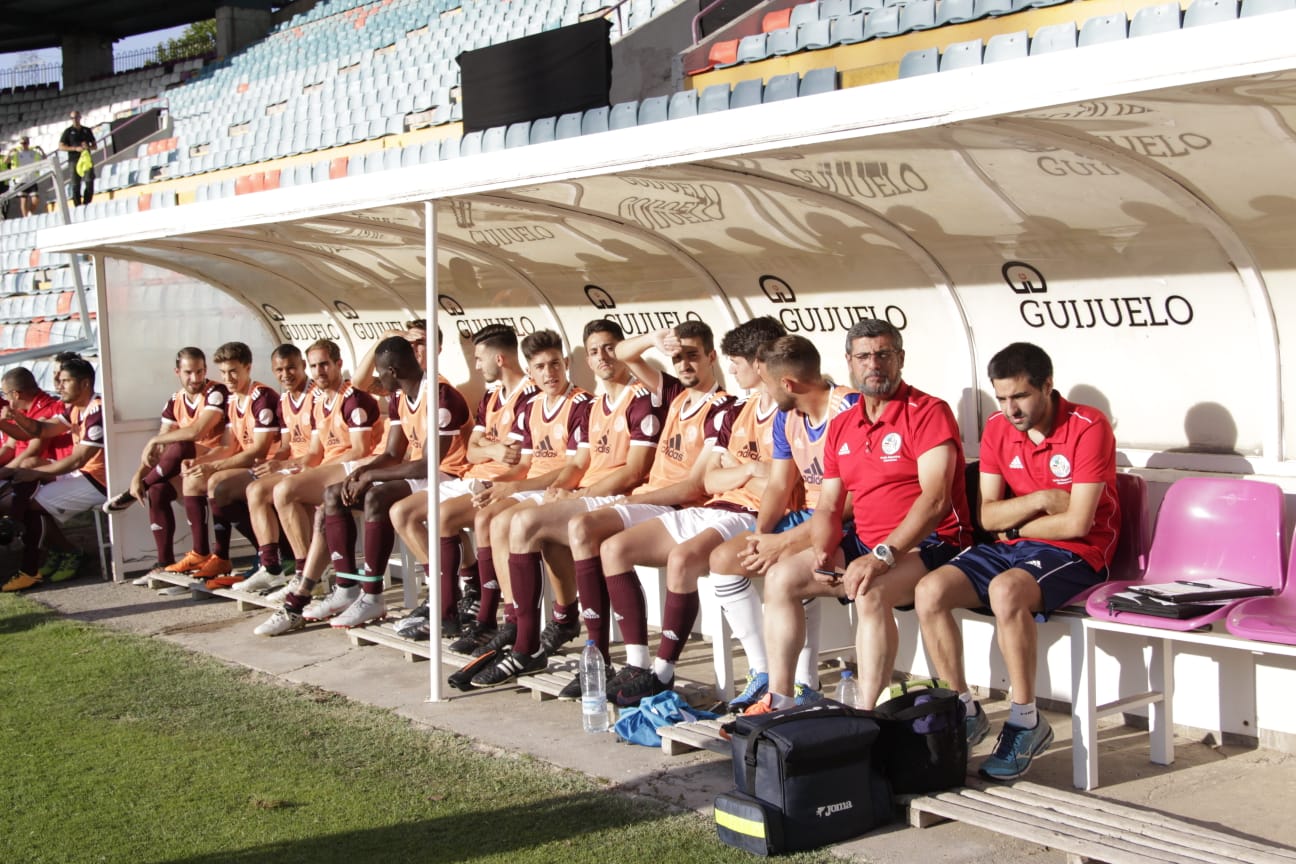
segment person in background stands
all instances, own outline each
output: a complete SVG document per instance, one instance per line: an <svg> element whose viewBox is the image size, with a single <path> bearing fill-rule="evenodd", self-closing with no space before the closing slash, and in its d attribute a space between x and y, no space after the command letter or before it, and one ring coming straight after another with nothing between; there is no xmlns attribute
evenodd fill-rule
<svg viewBox="0 0 1296 864"><path fill-rule="evenodd" d="M70 115L71 124L61 133L58 149L68 154L67 159L67 169L74 206L89 205L93 199L95 175L93 168L83 176L77 172L77 164L82 152L92 152L96 147L96 141L91 130L81 124L81 114L77 111L72 111Z"/></svg>
<svg viewBox="0 0 1296 864"><path fill-rule="evenodd" d="M21 215L25 217L38 214L40 204L38 190L38 173L34 168L29 174L19 175L13 178L11 185L17 189ZM8 169L15 170L46 160L46 155L40 147L30 147L30 137L24 134L19 140L19 144L8 156Z"/></svg>

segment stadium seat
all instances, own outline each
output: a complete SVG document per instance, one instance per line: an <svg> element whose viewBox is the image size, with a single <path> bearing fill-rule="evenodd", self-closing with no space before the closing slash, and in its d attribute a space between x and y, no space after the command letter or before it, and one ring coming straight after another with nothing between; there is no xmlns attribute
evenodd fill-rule
<svg viewBox="0 0 1296 864"><path fill-rule="evenodd" d="M980 39L956 43L946 46L941 56L939 64L939 71L943 72L955 69L982 65L982 43Z"/></svg>
<svg viewBox="0 0 1296 864"><path fill-rule="evenodd" d="M837 68L833 66L810 70L806 71L800 82L798 93L799 97L834 91L838 88L837 73Z"/></svg>
<svg viewBox="0 0 1296 864"><path fill-rule="evenodd" d="M1238 17L1238 0L1194 0L1183 15L1182 26L1185 28L1220 22L1233 20Z"/></svg>
<svg viewBox="0 0 1296 864"><path fill-rule="evenodd" d="M907 33L913 31L929 29L936 26L936 0L913 0L900 8L900 12L898 21L897 34Z"/></svg>
<svg viewBox="0 0 1296 864"><path fill-rule="evenodd" d="M758 105L762 103L764 85L761 79L748 79L735 83L730 98L730 108L733 109Z"/></svg>
<svg viewBox="0 0 1296 864"><path fill-rule="evenodd" d="M1296 579L1291 571L1296 565L1296 537L1294 536L1288 559L1288 570L1286 580L1281 591L1276 596L1260 597L1245 600L1234 607L1225 622L1229 632L1241 638L1296 646Z"/></svg>
<svg viewBox="0 0 1296 864"><path fill-rule="evenodd" d="M899 6L890 6L868 13L865 18L863 38L869 40L876 38L886 38L897 34L899 26Z"/></svg>
<svg viewBox="0 0 1296 864"><path fill-rule="evenodd" d="M829 47L833 44L831 35L832 21L828 19L803 22L798 26L796 32L796 50L817 50Z"/></svg>
<svg viewBox="0 0 1296 864"><path fill-rule="evenodd" d="M572 112L559 117L556 124L555 139L562 140L579 136L581 133L582 113L578 112Z"/></svg>
<svg viewBox="0 0 1296 864"><path fill-rule="evenodd" d="M638 119L638 126L646 125L651 123L662 122L668 119L668 109L670 97L664 96L657 96L645 99L640 103Z"/></svg>
<svg viewBox="0 0 1296 864"><path fill-rule="evenodd" d="M482 151L483 131L478 130L471 132L465 133L460 141L459 148L459 156L464 157L479 155Z"/></svg>
<svg viewBox="0 0 1296 864"><path fill-rule="evenodd" d="M812 21L818 21L822 17L820 9L821 5L819 0L810 0L810 2L801 3L791 8L788 26L795 28L804 23Z"/></svg>
<svg viewBox="0 0 1296 864"><path fill-rule="evenodd" d="M797 52L797 36L796 29L788 27L766 34L766 51L769 56L784 56Z"/></svg>
<svg viewBox="0 0 1296 864"><path fill-rule="evenodd" d="M442 161L450 159L454 159L460 157L460 148L461 138L456 136L449 136L441 142L440 158Z"/></svg>
<svg viewBox="0 0 1296 864"><path fill-rule="evenodd" d="M627 128L637 125L639 108L639 101L632 101L619 103L613 106L609 114L608 127L611 130Z"/></svg>
<svg viewBox="0 0 1296 864"><path fill-rule="evenodd" d="M1296 9L1296 0L1242 0L1240 17L1250 17L1261 14Z"/></svg>
<svg viewBox="0 0 1296 864"><path fill-rule="evenodd" d="M975 0L974 7L974 17L978 19L989 16L999 16L1015 12L1013 0Z"/></svg>
<svg viewBox="0 0 1296 864"><path fill-rule="evenodd" d="M536 144L555 140L556 128L557 119L553 117L546 117L532 121L530 131L530 144Z"/></svg>
<svg viewBox="0 0 1296 864"><path fill-rule="evenodd" d="M942 26L946 24L961 23L974 20L976 16L974 0L938 0L936 21L937 26Z"/></svg>
<svg viewBox="0 0 1296 864"><path fill-rule="evenodd" d="M765 59L769 56L766 46L766 33L761 33L745 37L740 41L736 58L738 63L754 62Z"/></svg>
<svg viewBox="0 0 1296 864"><path fill-rule="evenodd" d="M675 93L670 98L668 109L668 116L671 120L697 115L697 92L692 89Z"/></svg>
<svg viewBox="0 0 1296 864"><path fill-rule="evenodd" d="M899 67L899 77L904 78L937 72L939 68L939 52L935 47L907 52L902 58Z"/></svg>
<svg viewBox="0 0 1296 864"><path fill-rule="evenodd" d="M1018 31L1011 33L1001 33L990 37L986 44L982 63L987 63L1024 58L1028 57L1028 35L1026 31Z"/></svg>
<svg viewBox="0 0 1296 864"><path fill-rule="evenodd" d="M1122 13L1091 18L1083 23L1080 29L1077 42L1078 48L1106 42L1123 40L1127 38L1128 18Z"/></svg>
<svg viewBox="0 0 1296 864"><path fill-rule="evenodd" d="M509 149L521 146L525 146L530 143L531 129L531 121L525 121L511 124L507 127L505 138L504 146Z"/></svg>
<svg viewBox="0 0 1296 864"><path fill-rule="evenodd" d="M739 43L738 39L720 41L712 44L708 54L708 61L711 67L718 68L723 68L735 65L740 62L738 58Z"/></svg>
<svg viewBox="0 0 1296 864"><path fill-rule="evenodd" d="M820 0L819 7L819 16L820 20L842 17L852 12L850 0Z"/></svg>
<svg viewBox="0 0 1296 864"><path fill-rule="evenodd" d="M883 0L851 0L850 10L852 14L863 12L867 12L882 8L888 4Z"/></svg>
<svg viewBox="0 0 1296 864"><path fill-rule="evenodd" d="M730 93L731 89L729 83L710 85L703 90L698 100L698 114L706 114L730 109Z"/></svg>
<svg viewBox="0 0 1296 864"><path fill-rule="evenodd" d="M796 98L798 94L799 80L798 74L794 72L771 77L764 89L762 100L766 103Z"/></svg>
<svg viewBox="0 0 1296 864"><path fill-rule="evenodd" d="M1068 22L1040 27L1031 41L1029 52L1031 56L1063 50L1073 49L1077 47L1077 30L1075 22Z"/></svg>
<svg viewBox="0 0 1296 864"><path fill-rule="evenodd" d="M1133 38L1177 30L1181 27L1182 9L1176 1L1154 6L1144 7L1138 10L1130 21L1128 37Z"/></svg>
<svg viewBox="0 0 1296 864"><path fill-rule="evenodd" d="M609 117L610 109L606 105L585 111L582 117L581 128L581 135L594 134L609 131Z"/></svg>
<svg viewBox="0 0 1296 864"><path fill-rule="evenodd" d="M420 145L420 163L434 162L439 160L440 150L440 141L426 141Z"/></svg>
<svg viewBox="0 0 1296 864"><path fill-rule="evenodd" d="M481 152L494 152L505 149L506 126L495 126L484 131L481 141Z"/></svg>
<svg viewBox="0 0 1296 864"><path fill-rule="evenodd" d="M831 37L834 44L852 44L864 41L864 21L866 16L864 12L858 12L847 16L833 20Z"/></svg>
<svg viewBox="0 0 1296 864"><path fill-rule="evenodd" d="M761 28L762 32L767 34L777 30L787 28L790 24L792 12L790 8L784 8L766 13L762 18L762 24Z"/></svg>

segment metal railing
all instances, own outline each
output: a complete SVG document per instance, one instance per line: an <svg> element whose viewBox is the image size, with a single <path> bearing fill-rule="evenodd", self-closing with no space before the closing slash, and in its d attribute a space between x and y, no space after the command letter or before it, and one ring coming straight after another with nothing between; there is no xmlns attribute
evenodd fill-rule
<svg viewBox="0 0 1296 864"><path fill-rule="evenodd" d="M57 63L18 66L0 70L0 90L9 90L46 85L60 85L62 77L62 63Z"/></svg>

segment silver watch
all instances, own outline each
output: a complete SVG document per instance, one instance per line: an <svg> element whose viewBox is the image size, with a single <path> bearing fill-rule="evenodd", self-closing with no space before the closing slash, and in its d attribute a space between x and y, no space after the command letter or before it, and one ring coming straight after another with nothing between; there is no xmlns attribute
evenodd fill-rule
<svg viewBox="0 0 1296 864"><path fill-rule="evenodd" d="M896 562L892 548L885 544L877 544L872 551L874 556L888 565L888 567L894 567Z"/></svg>

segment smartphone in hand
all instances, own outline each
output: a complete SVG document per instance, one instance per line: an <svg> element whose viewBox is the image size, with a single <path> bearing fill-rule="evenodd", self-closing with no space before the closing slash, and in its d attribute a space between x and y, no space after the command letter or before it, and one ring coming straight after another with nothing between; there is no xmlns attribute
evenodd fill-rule
<svg viewBox="0 0 1296 864"><path fill-rule="evenodd" d="M821 568L816 568L814 573L830 577L835 582L841 581L844 575L844 571L833 570Z"/></svg>

